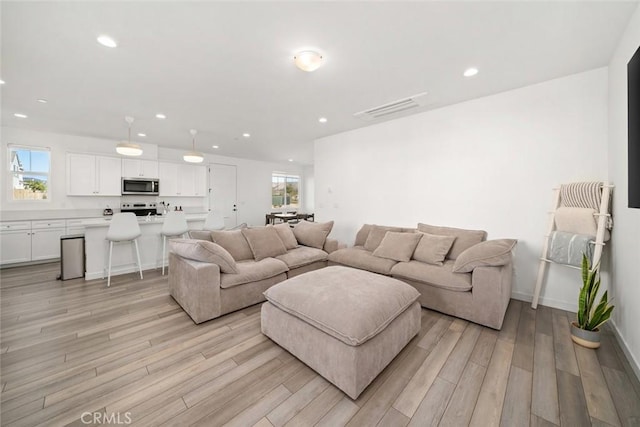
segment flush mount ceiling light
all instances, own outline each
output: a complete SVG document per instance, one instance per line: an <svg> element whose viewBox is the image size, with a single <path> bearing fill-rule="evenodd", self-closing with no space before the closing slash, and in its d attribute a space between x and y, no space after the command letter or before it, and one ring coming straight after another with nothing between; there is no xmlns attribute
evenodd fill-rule
<svg viewBox="0 0 640 427"><path fill-rule="evenodd" d="M127 156L140 156L143 152L142 148L137 144L131 142L131 126L135 118L126 115L125 120L128 124L128 138L127 142L123 141L117 144L116 149L117 153Z"/></svg>
<svg viewBox="0 0 640 427"><path fill-rule="evenodd" d="M37 102L44 104L46 104L48 101L46 99L40 98L42 99L37 99Z"/></svg>
<svg viewBox="0 0 640 427"><path fill-rule="evenodd" d="M199 163L203 162L204 159L203 154L195 151L195 135L197 134L197 130L191 128L190 133L192 136L192 151L188 152L187 153L183 155L183 160L190 163Z"/></svg>
<svg viewBox="0 0 640 427"><path fill-rule="evenodd" d="M217 145L213 145L212 148L217 149L219 149L219 146Z"/></svg>
<svg viewBox="0 0 640 427"><path fill-rule="evenodd" d="M106 47L113 48L117 47L117 44L115 40L109 36L105 35L102 35L97 38L98 43Z"/></svg>
<svg viewBox="0 0 640 427"><path fill-rule="evenodd" d="M166 119L166 115L162 114L163 113L159 113L154 116L158 119Z"/></svg>
<svg viewBox="0 0 640 427"><path fill-rule="evenodd" d="M251 135L248 133L244 133L241 135L245 138L250 138Z"/></svg>
<svg viewBox="0 0 640 427"><path fill-rule="evenodd" d="M294 57L294 62L297 67L302 70L307 72L311 72L317 70L322 64L323 58L321 54L315 51L308 50L297 53Z"/></svg>
<svg viewBox="0 0 640 427"><path fill-rule="evenodd" d="M480 71L476 68L474 68L473 67L465 70L463 74L466 77L471 77L476 75Z"/></svg>
<svg viewBox="0 0 640 427"><path fill-rule="evenodd" d="M148 136L144 133L138 133L137 135L140 137L145 137Z"/></svg>
<svg viewBox="0 0 640 427"><path fill-rule="evenodd" d="M321 123L326 123L328 121L327 118L323 117L321 117L317 120Z"/></svg>
<svg viewBox="0 0 640 427"><path fill-rule="evenodd" d="M4 80L0 80L0 85L4 85L5 83L5 81Z"/></svg>
<svg viewBox="0 0 640 427"><path fill-rule="evenodd" d="M20 113L14 113L14 116L18 118L26 119L28 116L24 114Z"/></svg>

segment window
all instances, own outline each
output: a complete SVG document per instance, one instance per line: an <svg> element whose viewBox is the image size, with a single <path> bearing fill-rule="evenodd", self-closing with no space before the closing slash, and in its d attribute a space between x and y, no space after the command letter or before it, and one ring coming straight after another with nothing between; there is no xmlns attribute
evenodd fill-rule
<svg viewBox="0 0 640 427"><path fill-rule="evenodd" d="M272 209L299 209L299 194L300 176L287 175L279 173L272 173Z"/></svg>
<svg viewBox="0 0 640 427"><path fill-rule="evenodd" d="M12 200L45 200L49 199L50 148L38 148L9 145L9 172L12 185Z"/></svg>

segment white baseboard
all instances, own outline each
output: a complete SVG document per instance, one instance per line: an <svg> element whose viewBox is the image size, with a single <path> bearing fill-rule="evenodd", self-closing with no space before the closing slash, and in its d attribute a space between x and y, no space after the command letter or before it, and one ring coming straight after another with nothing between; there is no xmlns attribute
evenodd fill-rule
<svg viewBox="0 0 640 427"><path fill-rule="evenodd" d="M577 304L572 303L568 303L564 301L557 300L540 296L537 304L572 312L577 312ZM524 293L516 292L512 292L512 298L530 303L533 299L533 295Z"/></svg>
<svg viewBox="0 0 640 427"><path fill-rule="evenodd" d="M617 326L613 320L609 322L612 327L611 328L621 348L636 376L640 381L640 363L634 355L630 351L627 343L624 339L619 330Z"/></svg>

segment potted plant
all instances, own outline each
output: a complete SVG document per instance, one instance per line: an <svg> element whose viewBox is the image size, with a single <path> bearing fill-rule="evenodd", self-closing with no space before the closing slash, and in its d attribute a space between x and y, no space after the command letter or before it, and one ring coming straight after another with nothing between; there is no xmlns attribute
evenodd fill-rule
<svg viewBox="0 0 640 427"><path fill-rule="evenodd" d="M577 321L572 322L571 327L571 334L572 340L578 344L588 348L598 348L600 345L600 332L599 327L609 320L614 307L613 305L609 305L607 291L605 291L596 305L596 299L600 286L599 265L591 270L587 256L583 254L582 264L581 268L583 285L579 294L578 304Z"/></svg>

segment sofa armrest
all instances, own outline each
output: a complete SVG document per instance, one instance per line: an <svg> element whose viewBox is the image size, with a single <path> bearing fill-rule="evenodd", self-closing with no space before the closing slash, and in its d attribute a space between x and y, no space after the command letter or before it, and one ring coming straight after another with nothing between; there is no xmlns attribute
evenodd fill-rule
<svg viewBox="0 0 640 427"><path fill-rule="evenodd" d="M512 280L513 266L512 262L509 262L502 266L484 266L476 267L472 273L472 286L473 304L483 321L479 322L496 329L500 329L511 297L512 287Z"/></svg>
<svg viewBox="0 0 640 427"><path fill-rule="evenodd" d="M169 253L169 290L171 295L191 318L197 324L220 316L221 312L220 287L220 269L218 264L202 262L184 258L174 253Z"/></svg>
<svg viewBox="0 0 640 427"><path fill-rule="evenodd" d="M339 242L339 241L335 239L327 238L324 245L323 250L328 253L331 253L339 249L346 248L347 246L348 245Z"/></svg>

